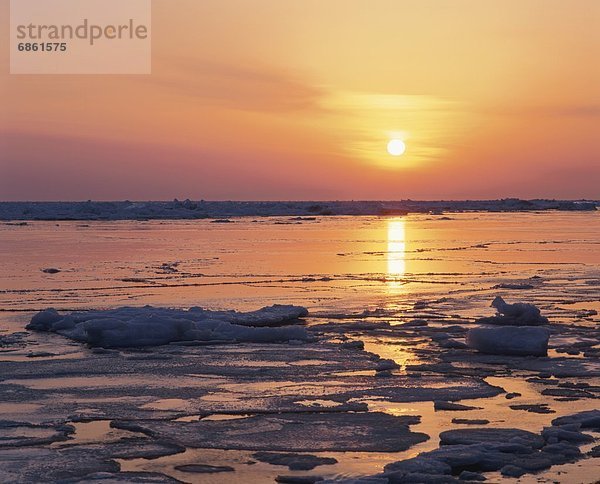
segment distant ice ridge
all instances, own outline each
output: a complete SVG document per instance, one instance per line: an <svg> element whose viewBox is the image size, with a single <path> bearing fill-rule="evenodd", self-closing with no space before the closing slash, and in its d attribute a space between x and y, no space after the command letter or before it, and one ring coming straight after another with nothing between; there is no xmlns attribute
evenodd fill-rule
<svg viewBox="0 0 600 484"><path fill-rule="evenodd" d="M123 307L109 310L78 312L60 314L54 309L47 309L35 315L28 325L27 329L57 333L75 340L102 347L129 347L156 346L176 342L185 342L201 344L240 342L275 343L296 340L308 340L308 334L303 326L297 325L298 319L307 315L308 311L303 307L287 305L274 305L250 312L222 311L213 311L195 307L185 310L151 307Z"/></svg>
<svg viewBox="0 0 600 484"><path fill-rule="evenodd" d="M319 215L398 215L408 213L434 213L472 211L500 212L552 210L577 211L595 211L599 202L590 201L532 200L523 200L510 198L497 200L437 201L415 201L411 200L391 201L280 201L264 202L224 201L197 201L185 200L136 202L128 201L102 202L89 201L85 202L0 202L0 220L126 220L223 218L246 216L296 216Z"/></svg>

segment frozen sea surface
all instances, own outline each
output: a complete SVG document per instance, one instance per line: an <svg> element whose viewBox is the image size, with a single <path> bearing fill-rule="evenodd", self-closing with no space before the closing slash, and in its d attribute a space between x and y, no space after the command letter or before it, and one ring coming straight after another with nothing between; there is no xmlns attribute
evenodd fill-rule
<svg viewBox="0 0 600 484"><path fill-rule="evenodd" d="M316 476L335 480L379 475L386 465L439 449L439 433L452 429L485 428L521 429L538 436L555 418L599 407L600 220L595 212L490 213L480 212L439 215L307 217L231 218L227 224L209 220L147 221L30 221L24 224L0 224L0 436L0 480L15 482L65 479L134 482L272 482L278 476ZM172 344L149 348L98 348L48 332L24 331L35 312L52 307L63 313L92 310L102 317L102 310L126 306L143 306L248 311L275 304L304 306L310 313L300 321L280 321L277 329L301 330L305 338L264 343ZM548 358L481 354L465 347L466 334L478 318L495 314L490 305L497 295L509 302L533 303L550 322ZM520 477L521 482L594 482L600 470L592 449L597 443L580 443L585 458L543 470L540 457L522 464L542 473ZM498 471L483 473L494 483L502 477ZM450 401L467 407L461 410L444 410ZM593 429L580 429L595 438Z"/></svg>

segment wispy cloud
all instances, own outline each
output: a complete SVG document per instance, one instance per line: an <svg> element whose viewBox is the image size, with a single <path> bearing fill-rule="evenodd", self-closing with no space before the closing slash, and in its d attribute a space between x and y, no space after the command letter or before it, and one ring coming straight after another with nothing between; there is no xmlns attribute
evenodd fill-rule
<svg viewBox="0 0 600 484"><path fill-rule="evenodd" d="M600 105L596 104L587 104L583 105L579 104L571 105L547 105L543 106L537 105L528 105L524 104L519 106L510 105L487 107L483 107L478 111L485 114L504 116L528 116L549 118L572 117L596 117L600 116Z"/></svg>
<svg viewBox="0 0 600 484"><path fill-rule="evenodd" d="M325 104L336 115L337 134L341 148L351 155L367 161L382 168L408 168L440 159L456 141L457 136L465 127L463 105L452 100L426 95L406 95L360 92L339 92L329 96ZM387 154L386 149L387 141L395 138L402 139L407 144L407 150L400 160Z"/></svg>
<svg viewBox="0 0 600 484"><path fill-rule="evenodd" d="M154 74L150 82L172 91L174 95L186 96L192 101L245 111L280 112L312 110L319 109L320 101L324 94L322 90L305 81L292 70L258 63L246 64L241 63L233 64L203 59L184 58L174 59L170 58L155 61Z"/></svg>

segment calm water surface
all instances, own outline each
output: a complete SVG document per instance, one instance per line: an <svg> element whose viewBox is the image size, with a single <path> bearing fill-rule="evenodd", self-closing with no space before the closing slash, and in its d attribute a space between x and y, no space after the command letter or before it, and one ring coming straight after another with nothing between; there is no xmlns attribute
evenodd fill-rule
<svg viewBox="0 0 600 484"><path fill-rule="evenodd" d="M554 299L574 299L594 288L594 280L600 278L600 218L597 213L548 212L544 213L473 213L442 216L414 215L403 217L327 217L298 221L287 218L232 219L232 223L213 223L209 221L31 222L26 226L0 225L0 307L4 310L36 310L51 306L64 309L152 304L246 309L279 302L303 304L315 310L353 310L411 304L420 299L454 295L464 300L499 283L521 281L538 275L545 283L529 292L533 299L548 299L547 290L552 286ZM48 268L60 269L55 275L41 272Z"/></svg>

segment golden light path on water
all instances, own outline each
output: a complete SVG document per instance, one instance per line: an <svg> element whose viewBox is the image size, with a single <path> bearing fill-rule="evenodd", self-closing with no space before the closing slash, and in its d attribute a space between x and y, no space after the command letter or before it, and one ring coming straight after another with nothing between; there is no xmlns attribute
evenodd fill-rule
<svg viewBox="0 0 600 484"><path fill-rule="evenodd" d="M387 266L388 288L391 292L399 292L403 284L402 280L406 272L406 232L404 219L390 219L387 223Z"/></svg>

